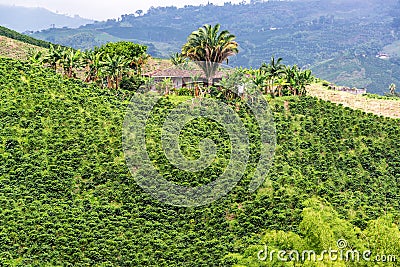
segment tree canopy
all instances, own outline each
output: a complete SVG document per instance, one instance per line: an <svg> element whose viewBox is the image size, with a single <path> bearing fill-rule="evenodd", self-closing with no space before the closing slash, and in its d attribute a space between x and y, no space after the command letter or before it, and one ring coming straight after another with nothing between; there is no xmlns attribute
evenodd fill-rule
<svg viewBox="0 0 400 267"><path fill-rule="evenodd" d="M147 49L147 46L126 41L122 41L114 43L108 43L100 47L95 49L95 51L103 53L106 60L106 55L108 55L112 58L116 56L120 56L125 58L129 63L129 67L132 69L139 70L139 68L148 56L146 53Z"/></svg>
<svg viewBox="0 0 400 267"><path fill-rule="evenodd" d="M235 40L236 36L232 34L228 31L224 30L220 32L220 23L213 26L207 24L195 31L190 34L187 39L187 43L183 45L182 50L182 54L188 58L195 61L203 61L219 63L223 63L224 61L228 61L228 58L238 53L238 44Z"/></svg>

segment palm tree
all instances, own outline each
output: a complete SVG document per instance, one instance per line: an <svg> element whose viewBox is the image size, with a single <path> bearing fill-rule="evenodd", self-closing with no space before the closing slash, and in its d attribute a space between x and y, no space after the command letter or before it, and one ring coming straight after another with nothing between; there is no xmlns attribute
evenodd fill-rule
<svg viewBox="0 0 400 267"><path fill-rule="evenodd" d="M283 88L285 88L285 86L289 85L285 76L282 76L277 79L275 84L273 85L276 85L278 90L278 95L279 97L283 96L282 91Z"/></svg>
<svg viewBox="0 0 400 267"><path fill-rule="evenodd" d="M297 95L297 87L296 89L297 83L297 74L299 71L297 65L293 65L295 66L288 66L285 68L285 72L287 84L288 87L290 92L294 95Z"/></svg>
<svg viewBox="0 0 400 267"><path fill-rule="evenodd" d="M92 82L90 81L96 82L98 79L100 73L99 73L102 66L102 62L101 60L103 52L87 51L89 52L84 53L84 60L86 64L86 76L85 81L88 82Z"/></svg>
<svg viewBox="0 0 400 267"><path fill-rule="evenodd" d="M237 38L226 30L219 32L220 28L220 24L218 24L213 27L207 24L195 31L190 34L187 40L187 42L182 48L182 54L192 60L199 61L206 61L218 63L221 63L228 60L228 56L229 57L238 53L238 44L233 39Z"/></svg>
<svg viewBox="0 0 400 267"><path fill-rule="evenodd" d="M182 50L182 55L194 61L199 62L199 64L205 73L210 84L212 80L212 76L215 72L219 64L224 62L228 62L228 58L238 53L238 43L234 41L236 37L228 31L226 30L220 32L220 24L216 24L214 27L207 24L193 32L188 36L186 44L183 45Z"/></svg>
<svg viewBox="0 0 400 267"><path fill-rule="evenodd" d="M115 89L119 89L119 81L122 77L128 70L129 62L123 56L115 55L112 57L108 54L107 53L106 60L106 61L104 65L105 74L107 75L108 87L111 88L115 85Z"/></svg>
<svg viewBox="0 0 400 267"><path fill-rule="evenodd" d="M186 60L184 56L180 53L176 52L178 53L175 53L171 55L170 56L170 60L173 65L177 66L182 64L186 62Z"/></svg>
<svg viewBox="0 0 400 267"><path fill-rule="evenodd" d="M303 70L305 71L300 71L297 76L298 76L298 81L299 95L305 95L306 93L306 86L311 84L313 82L314 78L312 75L312 74L311 70Z"/></svg>
<svg viewBox="0 0 400 267"><path fill-rule="evenodd" d="M63 50L61 46L59 46L59 45L55 47L51 44L50 45L49 52L47 56L44 61L44 62L49 64L52 69L54 69L54 71L57 71L58 65L62 59Z"/></svg>
<svg viewBox="0 0 400 267"><path fill-rule="evenodd" d="M306 93L306 86L310 84L315 79L313 78L311 70L306 70L302 71L297 65L291 66L293 67L288 66L285 71L286 73L286 79L290 89L293 95L305 95Z"/></svg>
<svg viewBox="0 0 400 267"><path fill-rule="evenodd" d="M33 51L29 51L30 56L28 60L34 65L42 65L45 60L44 55L43 57L43 52L39 50L37 51L31 50Z"/></svg>
<svg viewBox="0 0 400 267"><path fill-rule="evenodd" d="M61 62L64 70L64 74L69 78L71 78L75 76L74 69L78 69L82 67L82 54L79 50L75 50L71 48L70 48L63 50Z"/></svg>
<svg viewBox="0 0 400 267"><path fill-rule="evenodd" d="M261 67L262 70L263 68L266 72L270 81L269 91L270 91L272 95L275 95L275 91L274 87L276 79L282 77L285 73L285 65L281 64L282 58L278 58L276 61L274 56L272 56L269 64L267 65L264 63Z"/></svg>
<svg viewBox="0 0 400 267"><path fill-rule="evenodd" d="M169 95L171 90L174 88L173 82L172 82L171 78L166 78L155 86L158 92L164 95Z"/></svg>
<svg viewBox="0 0 400 267"><path fill-rule="evenodd" d="M135 73L139 75L141 74L143 65L146 63L150 56L146 53L143 53L138 56L134 57L129 63L128 61L128 66L135 71Z"/></svg>

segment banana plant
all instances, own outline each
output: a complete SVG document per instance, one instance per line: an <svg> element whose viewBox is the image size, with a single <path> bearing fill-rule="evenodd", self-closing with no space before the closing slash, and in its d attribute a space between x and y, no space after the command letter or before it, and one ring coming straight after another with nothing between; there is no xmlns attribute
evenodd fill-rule
<svg viewBox="0 0 400 267"><path fill-rule="evenodd" d="M288 82L286 77L281 77L279 78L275 81L274 86L276 86L276 87L278 91L278 95L279 97L283 96L283 93L282 92L285 87L289 85L289 82Z"/></svg>
<svg viewBox="0 0 400 267"><path fill-rule="evenodd" d="M178 66L183 64L187 62L187 59L180 53L175 53L171 55L170 56L170 60L173 65Z"/></svg>
<svg viewBox="0 0 400 267"><path fill-rule="evenodd" d="M56 72L60 62L62 60L63 54L63 48L60 46L55 46L51 44L50 45L49 52L47 56L45 57L44 62L45 63L49 64L52 69Z"/></svg>
<svg viewBox="0 0 400 267"><path fill-rule="evenodd" d="M161 94L165 95L169 95L171 90L175 87L174 86L171 78L165 78L163 81L159 82L156 86L157 91Z"/></svg>
<svg viewBox="0 0 400 267"><path fill-rule="evenodd" d="M82 55L81 51L79 50L75 50L71 48L68 48L63 51L62 55L61 64L64 70L64 75L69 78L76 77L76 73L75 71L79 69L83 66Z"/></svg>
<svg viewBox="0 0 400 267"><path fill-rule="evenodd" d="M89 51L85 53L84 53L83 57L86 64L86 69L85 76L86 74L85 81L88 82L96 82L98 79L100 75L100 70L104 63L101 60L103 53L101 52Z"/></svg>
<svg viewBox="0 0 400 267"><path fill-rule="evenodd" d="M106 75L108 87L118 89L119 87L119 82L122 78L122 76L128 72L129 67L129 63L126 59L125 57L119 55L115 55L112 57L108 54L107 53L106 60L103 67L104 73Z"/></svg>
<svg viewBox="0 0 400 267"><path fill-rule="evenodd" d="M259 69L254 71L253 75L253 83L260 89L266 93L268 92L268 84L267 79L268 81L268 75L266 70L262 68Z"/></svg>
<svg viewBox="0 0 400 267"><path fill-rule="evenodd" d="M30 51L30 55L31 54L28 60L30 60L28 61L34 65L41 66L45 60L45 58L42 51L38 50L40 51Z"/></svg>

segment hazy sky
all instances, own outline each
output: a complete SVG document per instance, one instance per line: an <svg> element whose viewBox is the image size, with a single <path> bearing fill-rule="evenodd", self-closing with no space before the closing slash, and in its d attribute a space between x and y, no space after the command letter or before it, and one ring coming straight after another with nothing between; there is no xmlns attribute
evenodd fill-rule
<svg viewBox="0 0 400 267"><path fill-rule="evenodd" d="M0 4L21 6L38 7L43 7L53 11L57 11L64 14L73 15L77 14L82 17L100 20L105 20L111 18L117 18L123 14L130 14L140 9L144 11L148 10L152 6L156 7L161 6L174 6L181 7L185 5L197 5L211 3L221 5L225 2L238 3L243 1L241 0L193 0L126 0L0 0Z"/></svg>

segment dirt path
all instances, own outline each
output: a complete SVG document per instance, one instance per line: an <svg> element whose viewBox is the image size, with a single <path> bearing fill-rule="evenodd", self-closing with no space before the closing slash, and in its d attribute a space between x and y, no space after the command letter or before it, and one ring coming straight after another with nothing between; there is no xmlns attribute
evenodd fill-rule
<svg viewBox="0 0 400 267"><path fill-rule="evenodd" d="M307 88L308 95L317 97L324 100L330 101L334 103L341 104L350 108L362 110L366 112L393 118L400 118L400 101L393 100L377 99L373 99L369 98L359 95L355 95L348 93L339 91L329 90L317 84L313 84Z"/></svg>

